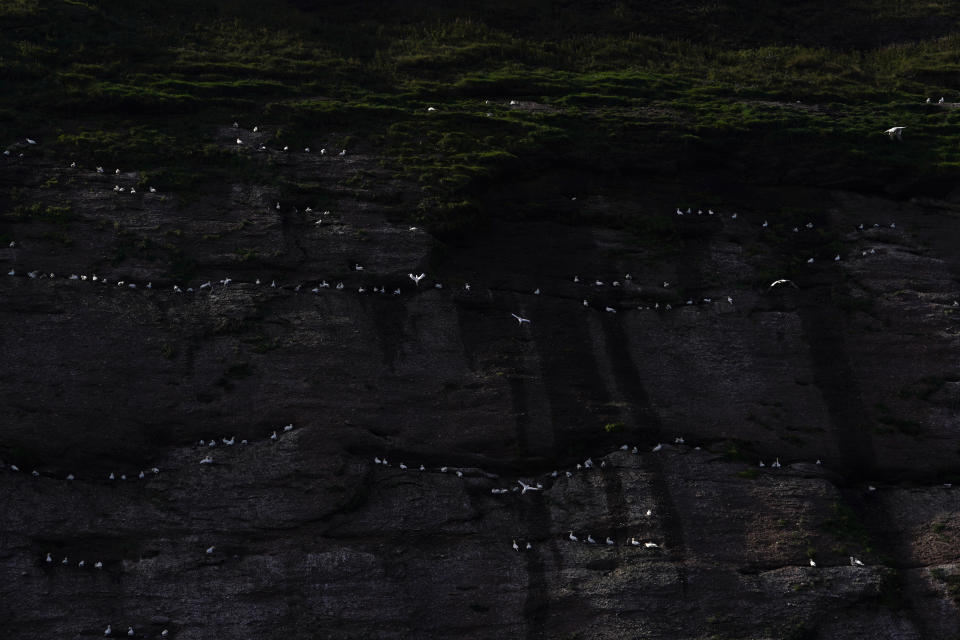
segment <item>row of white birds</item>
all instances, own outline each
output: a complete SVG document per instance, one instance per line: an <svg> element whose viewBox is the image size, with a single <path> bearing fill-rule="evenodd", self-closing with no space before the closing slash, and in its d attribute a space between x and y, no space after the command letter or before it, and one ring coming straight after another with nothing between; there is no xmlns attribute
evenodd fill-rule
<svg viewBox="0 0 960 640"><path fill-rule="evenodd" d="M148 474L159 474L161 470L157 467L153 467L148 471L140 470L138 475L131 475L129 479L133 480L136 479L143 480L147 478ZM108 481L124 481L128 480L128 476L124 473L111 472L107 476ZM217 439L212 439L208 441L204 440L199 440L199 446L203 447L212 448L217 446ZM233 446L236 442L236 435L229 438L221 438L221 441L224 446ZM204 458L200 460L200 464L212 464L214 461L213 456L208 454ZM291 432L295 426L291 423L282 427L281 433ZM279 438L278 430L274 430L268 439L276 442ZM77 479L76 475L70 472L64 479L68 481L73 481ZM15 464L9 464L10 471L16 472L20 472L19 466ZM35 477L39 477L43 474L36 470L32 470L31 475ZM244 439L238 444L243 445L249 444L248 440Z"/></svg>
<svg viewBox="0 0 960 640"><path fill-rule="evenodd" d="M793 233L799 233L804 229L811 230L815 228L814 222L808 222L801 226L795 226L790 229ZM702 209L698 209L695 215L700 216L707 215L708 217L712 216L723 217L723 215L709 208L705 215ZM873 223L872 228L877 229L887 227L891 229L897 229L896 222L891 222L882 224L877 223ZM685 213L680 207L676 207L675 213L677 216L694 215L691 207L688 207ZM760 226L761 229L766 229L770 227L769 219L765 219ZM862 223L857 226L857 230L864 231L871 228ZM731 213L730 219L735 220L739 218L739 213Z"/></svg>
<svg viewBox="0 0 960 640"><path fill-rule="evenodd" d="M300 293L307 291L316 295L327 289L342 291L349 288L340 280L335 286L325 280L294 284L280 284L274 279L267 285L265 280L258 278L253 282L235 280L228 277L215 282L210 279L196 287L175 285L171 287L172 292L178 294L191 294L214 290L216 285L223 287L231 285L246 285L267 286L271 288ZM58 279L72 281L96 283L103 285L112 284L109 279L97 275L75 274L60 276L53 272L42 271L37 269L24 273L11 267L6 274L11 277L21 276L31 279ZM150 281L145 284L120 279L112 282L117 287L133 290L143 289L150 290L161 290ZM720 296L716 300L712 297L705 297L698 299L688 298L684 304L688 306L718 302L725 298L728 304L733 304L733 298L729 296ZM370 286L359 286L355 289L357 294L375 293L383 295L387 293L386 285L376 285ZM662 304L656 302L649 305L637 305L636 310L671 310L675 307L670 303ZM616 313L629 308L615 308L608 305L601 305L607 313ZM468 282L463 284L463 291L469 293L475 288ZM446 288L442 282L435 282L432 288L442 290ZM399 287L392 290L392 295L399 296L405 292ZM593 307L588 299L583 299L582 307ZM541 295L543 290L538 288L529 293L533 295ZM421 291L419 280L414 280L416 286L415 291ZM530 321L514 316L521 324ZM364 271L363 267L357 264L354 271ZM578 282L579 278L575 276L574 281ZM663 283L667 288L670 283ZM424 274L417 277L422 279ZM620 286L618 281L615 286Z"/></svg>
<svg viewBox="0 0 960 640"><path fill-rule="evenodd" d="M198 446L203 447L212 448L217 446L216 438L208 441L200 440ZM231 438L221 438L222 443L226 446L233 446L236 441L236 436L231 436ZM214 464L214 459L211 454L208 454L200 460L199 464ZM275 442L279 440L279 435L277 430L273 430L269 438L270 442ZM291 422L283 427L281 433L286 433L294 430L294 426ZM239 445L249 445L248 440L242 439Z"/></svg>
<svg viewBox="0 0 960 640"><path fill-rule="evenodd" d="M104 631L103 635L108 637L113 635L112 625L109 623ZM135 637L136 634L132 626L128 626L128 629L126 633L127 637ZM167 629L163 629L160 635L164 638L168 637L169 633Z"/></svg>

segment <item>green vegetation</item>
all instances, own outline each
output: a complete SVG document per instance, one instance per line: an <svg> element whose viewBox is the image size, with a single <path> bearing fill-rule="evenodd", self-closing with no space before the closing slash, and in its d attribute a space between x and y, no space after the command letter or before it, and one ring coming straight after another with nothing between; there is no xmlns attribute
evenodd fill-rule
<svg viewBox="0 0 960 640"><path fill-rule="evenodd" d="M0 100L0 133L10 142L27 133L44 141L40 152L149 172L141 182L184 194L225 175L276 185L277 174L250 153L214 143L213 131L235 120L269 126L268 145L356 146L379 156L386 167L422 187L420 201L407 210L412 218L440 232L458 233L484 223L494 212L484 196L492 180L524 179L558 166L613 175L673 176L677 171L720 170L746 182L882 187L891 175L936 189L960 167L960 113L922 100L949 94L960 65L960 35L952 35L960 9L940 3L862 1L854 18L873 39L839 50L823 46L839 33L840 15L826 10L817 18L801 7L760 9L737 2L711 5L662 2L641 12L625 3L598 8L546 12L536 3L487 3L486 11L424 3L364 11L332 5L308 12L289 5L213 0L144 4L129 0L43 3L19 0L0 6L0 66L8 85ZM673 226L637 216L618 222L659 243L675 236ZM909 127L902 144L889 141L881 132L893 124ZM517 216L561 215L540 206L518 206ZM797 33L785 33L783 24L795 25ZM808 42L793 45L799 32Z"/></svg>
<svg viewBox="0 0 960 640"><path fill-rule="evenodd" d="M614 422L608 423L604 426L605 433L622 433L625 429L625 423L621 421Z"/></svg>

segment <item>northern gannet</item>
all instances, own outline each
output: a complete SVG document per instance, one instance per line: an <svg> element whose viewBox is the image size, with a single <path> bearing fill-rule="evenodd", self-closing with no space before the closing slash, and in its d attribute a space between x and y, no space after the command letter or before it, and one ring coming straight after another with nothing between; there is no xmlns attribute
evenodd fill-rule
<svg viewBox="0 0 960 640"><path fill-rule="evenodd" d="M529 319L521 317L516 314L511 314L518 322L519 325L522 325L524 323L532 323Z"/></svg>
<svg viewBox="0 0 960 640"><path fill-rule="evenodd" d="M895 138L899 140L902 139L902 131L907 127L897 126L884 131L891 139Z"/></svg>
<svg viewBox="0 0 960 640"><path fill-rule="evenodd" d="M578 537L575 536L572 531L570 531L568 537L570 541L577 542L579 541Z"/></svg>
<svg viewBox="0 0 960 640"><path fill-rule="evenodd" d="M525 494L528 490L533 491L542 490L542 485L538 483L536 486L529 485L521 480L517 480L518 484L522 487L522 494Z"/></svg>
<svg viewBox="0 0 960 640"><path fill-rule="evenodd" d="M773 282L769 285L768 290L780 285L789 284L795 288L799 288L793 281L786 279L778 279Z"/></svg>

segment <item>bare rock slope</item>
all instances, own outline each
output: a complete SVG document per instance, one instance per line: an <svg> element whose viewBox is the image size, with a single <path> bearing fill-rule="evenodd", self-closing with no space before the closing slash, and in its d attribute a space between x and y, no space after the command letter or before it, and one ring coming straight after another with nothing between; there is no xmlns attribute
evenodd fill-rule
<svg viewBox="0 0 960 640"><path fill-rule="evenodd" d="M121 635L177 638L957 638L959 493L957 484L958 328L960 213L948 201L896 201L839 191L752 189L677 217L683 186L607 185L550 201L557 212L637 210L672 221L678 232L667 244L651 243L623 228L500 218L467 245L445 246L401 217L406 187L361 152L343 156L265 152L258 157L292 179L312 178L328 187L325 202L243 184L215 184L195 195L149 191L136 170L102 174L58 160L6 158L0 178L29 194L3 220L14 245L0 249L0 323L2 428L0 432L0 629L6 638L39 639ZM799 199L816 215L764 224L767 208ZM507 209L519 186L490 195ZM768 286L785 273L796 285ZM211 134L228 146L232 131Z"/></svg>

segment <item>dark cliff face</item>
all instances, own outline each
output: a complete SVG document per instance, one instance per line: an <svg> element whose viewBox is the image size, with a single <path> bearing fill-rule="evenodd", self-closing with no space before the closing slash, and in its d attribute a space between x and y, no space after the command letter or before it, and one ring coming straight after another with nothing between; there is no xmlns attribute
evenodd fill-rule
<svg viewBox="0 0 960 640"><path fill-rule="evenodd" d="M186 639L440 638L955 639L960 637L958 364L960 281L955 35L960 14L949 4L862 0L854 13L841 5L675 2L361 3L89 0L82 3L0 3L0 295L0 639L132 637Z"/></svg>
<svg viewBox="0 0 960 640"><path fill-rule="evenodd" d="M624 228L509 218L512 205L534 190L558 213L641 211L670 218L685 189L702 189L706 176L663 185L632 178L572 185L560 178L488 192L503 214L465 243L444 245L377 202L377 189L407 189L361 150L346 155L264 152L258 159L293 179L313 176L335 192L321 207L227 180L191 198L139 186L135 168L111 174L61 161L4 158L3 175L45 202L52 177L73 203L66 222L28 215L7 226L15 246L0 249L2 313L2 594L6 638L79 638L134 630L135 637L209 638L556 638L954 638L960 631L956 610L958 494L953 486L958 450L958 217L946 201L896 201L839 191L728 186L724 201L686 214L670 242L650 243ZM767 208L802 202L816 217L763 227ZM191 279L174 281L178 257L166 247L171 237L194 242ZM787 257L794 284L769 288ZM229 126L208 136L227 148L235 135ZM366 186L342 186L362 169Z"/></svg>

